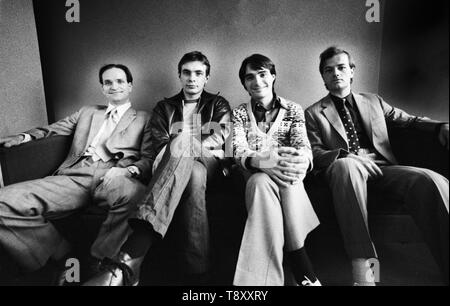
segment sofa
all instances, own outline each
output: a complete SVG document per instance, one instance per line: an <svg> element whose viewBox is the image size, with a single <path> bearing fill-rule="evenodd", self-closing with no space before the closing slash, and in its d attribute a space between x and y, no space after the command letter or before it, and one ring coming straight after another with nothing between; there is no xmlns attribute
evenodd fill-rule
<svg viewBox="0 0 450 306"><path fill-rule="evenodd" d="M211 258L212 268L207 284L214 285L231 285L242 233L245 223L246 214L243 199L244 190L242 178L233 176L224 178L220 189L209 190L207 197L211 230L211 239L212 251ZM56 136L34 141L12 148L0 148L0 182L5 186L22 181L40 178L51 174L65 158L71 143L71 137L63 136ZM390 129L389 133L394 152L401 164L429 168L447 177L449 173L448 152L438 143L436 135L411 129ZM334 215L330 190L311 175L305 178L305 187L321 222L320 226L308 236L307 245L313 255L323 253L323 245L328 244L339 245L340 235ZM173 252L177 234L169 229L168 238L151 252L144 264L141 285L192 285L192 279L186 278L177 264L181 264ZM404 241L421 239L420 234L409 216L401 209L392 210L381 195L375 195L369 200L370 222L371 232L375 240L391 239L393 235ZM96 209L89 208L63 220L55 222L56 227L75 245L80 253L86 253L106 212ZM0 279L7 283L6 275L15 275L19 270L12 268L11 259L0 249ZM46 280L41 278L44 285Z"/></svg>

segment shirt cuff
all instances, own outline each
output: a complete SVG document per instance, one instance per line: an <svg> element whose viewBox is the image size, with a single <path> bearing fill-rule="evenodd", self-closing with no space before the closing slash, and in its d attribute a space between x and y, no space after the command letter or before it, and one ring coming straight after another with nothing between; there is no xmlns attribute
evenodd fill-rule
<svg viewBox="0 0 450 306"><path fill-rule="evenodd" d="M21 135L25 136L23 137L25 138L21 141L21 145L23 143L29 142L33 139L32 138L30 134L23 133L18 134Z"/></svg>
<svg viewBox="0 0 450 306"><path fill-rule="evenodd" d="M435 131L434 129L434 133L438 138L439 136L442 125L448 124L448 122L442 122L437 124L436 123Z"/></svg>
<svg viewBox="0 0 450 306"><path fill-rule="evenodd" d="M246 158L245 163L245 168L248 170L257 170L257 168L253 167L251 164L251 159L254 158L250 156Z"/></svg>
<svg viewBox="0 0 450 306"><path fill-rule="evenodd" d="M350 153L348 151L341 149L339 152L339 156L338 154L337 159L343 158L347 157Z"/></svg>
<svg viewBox="0 0 450 306"><path fill-rule="evenodd" d="M133 169L133 170L136 174L136 176L140 176L141 172L139 168L137 166L133 165L126 167L129 168Z"/></svg>

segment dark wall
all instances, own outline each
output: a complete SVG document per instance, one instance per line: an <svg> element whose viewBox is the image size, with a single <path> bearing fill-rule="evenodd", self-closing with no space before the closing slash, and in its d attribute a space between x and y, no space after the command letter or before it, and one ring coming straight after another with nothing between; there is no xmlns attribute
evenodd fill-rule
<svg viewBox="0 0 450 306"><path fill-rule="evenodd" d="M194 50L202 50L209 58L212 65L212 74L207 89L213 92L220 91L235 107L249 98L238 80L238 68L245 57L256 52L262 53L273 59L277 66L278 76L276 86L279 94L298 102L305 107L316 101L326 94L318 69L318 55L331 44L341 44L351 49L358 63L359 71L355 84L358 90L377 91L381 42L382 24L368 24L365 19L367 8L364 1L358 0L132 0L80 0L80 23L66 23L65 18L65 0L34 0L43 65L46 95L50 120L58 119L76 110L83 104L105 103L97 80L97 69L107 62L122 62L129 65L135 76L133 103L139 108L151 110L159 99L172 95L180 90L176 64L184 53Z"/></svg>
<svg viewBox="0 0 450 306"><path fill-rule="evenodd" d="M380 93L390 102L414 114L428 116L436 119L448 121L449 115L449 2L445 0L421 1L398 1L392 0L386 2L384 22L380 76Z"/></svg>
<svg viewBox="0 0 450 306"><path fill-rule="evenodd" d="M45 125L47 121L43 84L36 29L32 0L0 1L0 137L13 134L38 126Z"/></svg>

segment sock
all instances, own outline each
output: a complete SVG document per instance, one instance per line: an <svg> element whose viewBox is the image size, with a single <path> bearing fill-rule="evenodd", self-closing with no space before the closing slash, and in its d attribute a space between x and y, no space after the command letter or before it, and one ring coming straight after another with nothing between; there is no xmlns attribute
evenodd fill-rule
<svg viewBox="0 0 450 306"><path fill-rule="evenodd" d="M355 258L353 259L352 260L352 270L353 280L357 285L366 286L375 286L375 282L370 279L369 276L372 276L372 272L367 262L370 259L364 258Z"/></svg>
<svg viewBox="0 0 450 306"><path fill-rule="evenodd" d="M293 273L296 280L299 285L305 280L305 275L311 282L315 282L317 279L310 261L305 248L304 247L297 250L288 253L288 257L291 263L293 269Z"/></svg>
<svg viewBox="0 0 450 306"><path fill-rule="evenodd" d="M122 247L121 251L126 253L132 258L136 258L140 257L145 256L148 251L153 244L157 241L158 237L157 233L153 229L150 225L145 222L133 222L132 226L133 230L132 234L128 238Z"/></svg>

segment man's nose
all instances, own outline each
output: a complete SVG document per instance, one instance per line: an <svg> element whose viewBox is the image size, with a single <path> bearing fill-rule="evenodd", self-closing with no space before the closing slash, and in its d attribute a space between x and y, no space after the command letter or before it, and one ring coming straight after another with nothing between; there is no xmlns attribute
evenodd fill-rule
<svg viewBox="0 0 450 306"><path fill-rule="evenodd" d="M119 88L118 87L118 83L116 82L112 82L111 87L113 89Z"/></svg>

